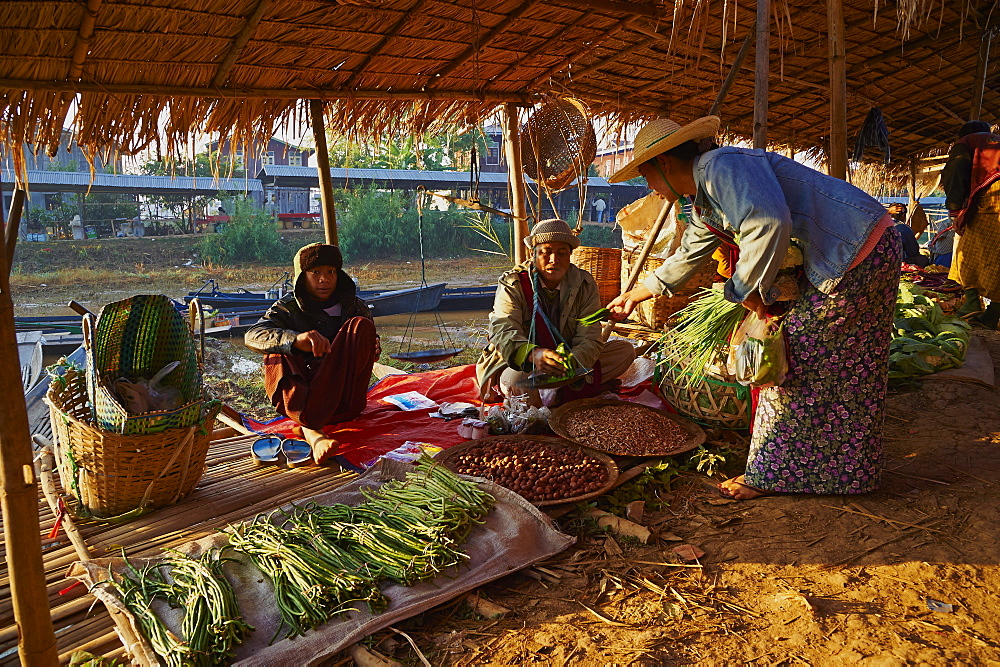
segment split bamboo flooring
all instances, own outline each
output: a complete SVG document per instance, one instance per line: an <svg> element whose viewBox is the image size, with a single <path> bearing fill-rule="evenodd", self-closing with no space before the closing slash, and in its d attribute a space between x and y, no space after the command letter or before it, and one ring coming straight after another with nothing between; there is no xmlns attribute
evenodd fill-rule
<svg viewBox="0 0 1000 667"><path fill-rule="evenodd" d="M248 454L254 435L214 440L208 452L206 473L191 496L178 504L160 509L131 521L120 523L76 523L94 557L117 556L124 547L131 556L148 557L215 532L225 526L290 502L333 490L356 477L335 467L310 466L292 469L275 466L257 466ZM44 540L56 519L39 490L39 508L48 596L61 662L66 663L75 650L86 650L98 655L124 660L124 651L108 611L81 585L70 588L76 582L65 578L65 573L78 556L63 532L53 541ZM13 617L5 550L0 543L0 665L18 665L17 646L18 633Z"/></svg>

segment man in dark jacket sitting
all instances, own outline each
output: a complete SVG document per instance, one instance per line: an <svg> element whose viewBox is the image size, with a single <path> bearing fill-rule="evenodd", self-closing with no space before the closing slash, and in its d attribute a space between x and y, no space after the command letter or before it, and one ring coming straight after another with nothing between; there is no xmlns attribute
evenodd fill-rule
<svg viewBox="0 0 1000 667"><path fill-rule="evenodd" d="M322 433L323 427L357 418L365 407L367 390L374 363L380 353L379 339L368 307L356 294L356 283L342 270L343 258L337 246L316 243L301 248L294 259L293 291L272 305L260 322L245 334L245 343L249 348L264 354L265 388L275 409L300 425L305 439L312 445L316 462L328 460L336 454L340 443Z"/></svg>

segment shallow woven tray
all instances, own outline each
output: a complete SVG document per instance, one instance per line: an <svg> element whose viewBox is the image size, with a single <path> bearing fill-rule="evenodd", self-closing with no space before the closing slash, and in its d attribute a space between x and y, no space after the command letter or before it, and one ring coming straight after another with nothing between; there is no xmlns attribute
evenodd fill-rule
<svg viewBox="0 0 1000 667"><path fill-rule="evenodd" d="M581 495L551 500L527 501L536 506L545 506L572 503L596 497L605 493L614 487L619 474L619 470L615 461L605 454L592 448L559 438L543 436L499 435L470 441L451 447L438 453L434 458L450 470L456 472L452 459L460 452L488 444L493 441L527 441L580 451L598 460L605 465L608 475L606 483L598 490Z"/></svg>
<svg viewBox="0 0 1000 667"><path fill-rule="evenodd" d="M689 438L679 446L669 450L647 450L640 454L633 451L627 452L611 443L599 450L612 454L639 456L662 456L673 455L692 450L705 442L706 434L699 426L677 415L636 403L618 400L600 399L581 399L567 403L553 411L549 420L549 426L555 432L570 441L575 442L565 425L582 413L603 406L632 406L649 411L680 426L690 434ZM594 450L593 444L576 443Z"/></svg>

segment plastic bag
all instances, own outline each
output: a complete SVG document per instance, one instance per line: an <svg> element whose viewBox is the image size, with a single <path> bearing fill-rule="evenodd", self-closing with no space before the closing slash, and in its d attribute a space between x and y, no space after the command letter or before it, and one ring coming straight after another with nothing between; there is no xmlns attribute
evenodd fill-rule
<svg viewBox="0 0 1000 667"><path fill-rule="evenodd" d="M774 318L760 318L756 313L749 313L732 336L727 366L730 373L743 385L762 387L778 386L784 381L788 368L787 356L782 321Z"/></svg>

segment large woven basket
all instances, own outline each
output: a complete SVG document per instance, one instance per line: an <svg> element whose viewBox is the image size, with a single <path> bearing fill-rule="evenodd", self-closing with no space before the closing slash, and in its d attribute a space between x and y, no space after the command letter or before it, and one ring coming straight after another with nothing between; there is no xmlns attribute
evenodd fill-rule
<svg viewBox="0 0 1000 667"><path fill-rule="evenodd" d="M585 181L588 167L595 158L597 146L596 134L587 108L581 101L571 98L558 98L546 102L533 112L520 131L523 168L524 173L550 190L559 191L566 188L579 178Z"/></svg>
<svg viewBox="0 0 1000 667"><path fill-rule="evenodd" d="M195 426L167 429L151 435L123 435L102 430L90 423L91 413L84 371L69 367L59 376L53 377L45 401L49 405L58 471L63 489L78 500L73 512L82 517L114 518L136 510L142 511L174 503L190 494L204 473L213 422L221 403L213 401L206 402L206 413Z"/></svg>
<svg viewBox="0 0 1000 667"><path fill-rule="evenodd" d="M88 388L94 423L105 430L125 434L148 434L169 429L193 426L201 422L204 404L201 368L191 326L187 320L178 312L169 298L162 295L140 295L106 305L94 326L88 315L84 319L84 340L87 350ZM111 386L119 377L148 379L174 360L182 364L164 378L161 385L178 389L183 397L182 405L173 410L131 414L120 402Z"/></svg>
<svg viewBox="0 0 1000 667"><path fill-rule="evenodd" d="M594 278L597 283L601 305L605 306L612 300L620 294L620 280L622 256L620 249L614 248L588 247L581 246L574 250L571 257L571 262L580 268L589 272Z"/></svg>
<svg viewBox="0 0 1000 667"><path fill-rule="evenodd" d="M710 287L717 278L716 263L709 261L694 274L687 283L672 296L655 296L638 304L633 315L645 326L658 331L663 331L673 314L685 307L696 295L701 288ZM632 267L636 260L632 253L623 250L620 277L622 291L627 287ZM641 283L643 279L655 272L665 261L655 257L647 257L640 270L636 284Z"/></svg>
<svg viewBox="0 0 1000 667"><path fill-rule="evenodd" d="M685 358L665 354L661 351L657 353L654 383L658 385L663 399L680 414L703 426L741 430L750 428L751 412L751 398L749 388L738 383L726 369L724 358L726 352L720 351L717 361L710 366L702 379L693 382L689 373L685 371Z"/></svg>

